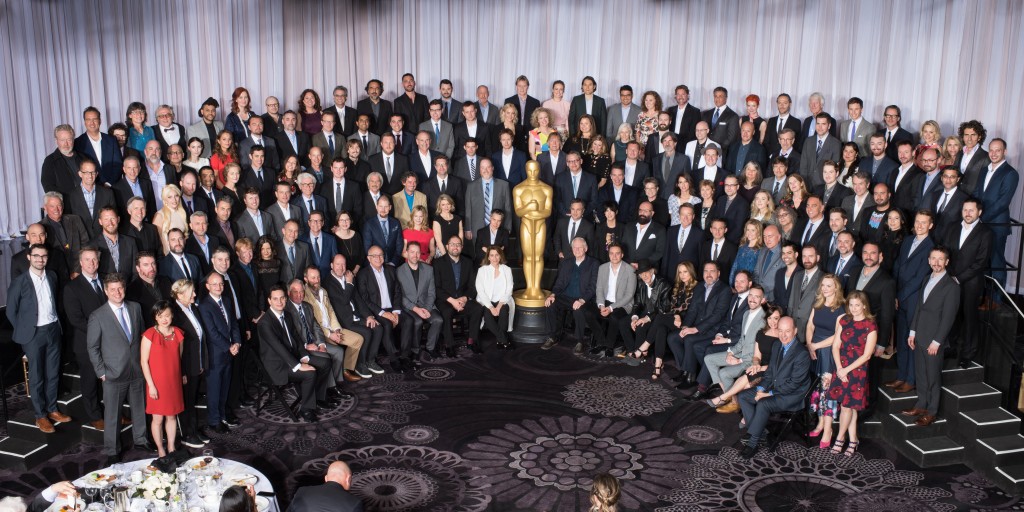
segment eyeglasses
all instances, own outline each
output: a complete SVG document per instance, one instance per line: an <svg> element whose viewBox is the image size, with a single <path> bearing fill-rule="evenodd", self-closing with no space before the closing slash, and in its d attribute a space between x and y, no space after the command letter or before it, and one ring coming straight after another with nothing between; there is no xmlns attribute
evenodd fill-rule
<svg viewBox="0 0 1024 512"><path fill-rule="evenodd" d="M383 258L383 254L370 254L366 257L371 258Z"/></svg>
<svg viewBox="0 0 1024 512"><path fill-rule="evenodd" d="M277 103L267 103L265 106L269 108L272 107L277 107L280 105Z"/></svg>
<svg viewBox="0 0 1024 512"><path fill-rule="evenodd" d="M168 114L164 113L166 114L161 114L157 115L157 118L169 118L173 116L170 114Z"/></svg>

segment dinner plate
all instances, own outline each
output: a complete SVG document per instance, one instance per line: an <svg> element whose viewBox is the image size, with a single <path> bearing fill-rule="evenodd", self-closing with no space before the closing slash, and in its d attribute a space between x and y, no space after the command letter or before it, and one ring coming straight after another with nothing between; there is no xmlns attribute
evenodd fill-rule
<svg viewBox="0 0 1024 512"><path fill-rule="evenodd" d="M207 468L219 466L219 459L211 456L199 456L201 457L196 457L189 460L184 465L187 469L192 470L206 469Z"/></svg>
<svg viewBox="0 0 1024 512"><path fill-rule="evenodd" d="M243 486L250 485L255 485L259 480L258 476L247 473L240 473L222 477L234 484Z"/></svg>
<svg viewBox="0 0 1024 512"><path fill-rule="evenodd" d="M269 509L270 501L266 498L262 496L256 496L255 500L257 508L260 512L267 511Z"/></svg>
<svg viewBox="0 0 1024 512"><path fill-rule="evenodd" d="M113 484L118 479L118 474L116 471L108 469L102 469L89 473L82 479L86 485L102 488Z"/></svg>

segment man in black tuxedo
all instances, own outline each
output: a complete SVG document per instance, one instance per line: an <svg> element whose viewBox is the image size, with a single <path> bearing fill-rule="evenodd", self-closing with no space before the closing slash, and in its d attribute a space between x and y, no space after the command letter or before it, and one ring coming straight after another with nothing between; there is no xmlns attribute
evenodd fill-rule
<svg viewBox="0 0 1024 512"><path fill-rule="evenodd" d="M173 107L163 104L156 109L155 116L158 124L152 126L155 138L160 145L162 155L167 155L170 146L177 145L183 148L187 148L188 137L184 126L176 122Z"/></svg>
<svg viewBox="0 0 1024 512"><path fill-rule="evenodd" d="M901 127L901 109L896 105L889 105L885 108L883 118L884 128L881 132L886 143L886 156L893 161L898 161L897 149L899 143L905 141L913 144L914 140L914 135Z"/></svg>
<svg viewBox="0 0 1024 512"><path fill-rule="evenodd" d="M676 86L674 93L674 97L676 104L666 110L672 120L671 125L672 132L676 134L679 144L685 147L687 143L696 138L695 131L696 125L701 119L701 113L699 109L689 103L690 92L688 86L681 84Z"/></svg>
<svg viewBox="0 0 1024 512"><path fill-rule="evenodd" d="M909 141L900 141L898 145L897 155L899 166L891 172L888 185L891 195L891 203L902 210L905 216L909 216L915 211L914 202L913 184L922 172L915 164L913 144Z"/></svg>
<svg viewBox="0 0 1024 512"><path fill-rule="evenodd" d="M461 105L461 121L453 126L455 144L452 158L460 158L465 141L471 138L476 140L481 144L477 151L482 155L487 155L500 147L498 130L492 130L492 127L479 120L475 103L466 102Z"/></svg>
<svg viewBox="0 0 1024 512"><path fill-rule="evenodd" d="M571 101L568 117L568 129L569 133L575 133L578 128L580 119L585 115L590 115L594 118L595 128L600 131L606 124L605 120L607 107L605 99L595 94L597 85L596 80L590 75L584 77L581 83L581 90L582 94L574 96Z"/></svg>
<svg viewBox="0 0 1024 512"><path fill-rule="evenodd" d="M135 278L126 286L126 299L138 303L143 311L151 312L154 305L161 300L170 300L170 291L172 283L168 278L157 274L157 260L153 253L146 251L140 251L134 260ZM147 328L151 327L155 324L155 320L149 313L143 316L144 324Z"/></svg>
<svg viewBox="0 0 1024 512"><path fill-rule="evenodd" d="M572 256L571 245L576 238L583 238L589 246L593 244L595 231L593 223L584 218L585 205L581 199L572 200L568 217L562 217L558 219L554 232L550 234L553 239L553 250L559 261Z"/></svg>
<svg viewBox="0 0 1024 512"><path fill-rule="evenodd" d="M568 171L556 175L554 188L555 196L555 206L552 216L557 217L569 215L570 206L573 199L581 199L590 208L585 208L584 216L588 216L588 210L592 214L593 208L597 207L597 181L594 175L582 171L582 156L577 151L570 151L566 158Z"/></svg>
<svg viewBox="0 0 1024 512"><path fill-rule="evenodd" d="M357 114L362 115L367 115L370 122L370 131L379 135L388 129L387 121L391 116L394 111L391 101L382 99L381 96L384 87L383 82L377 79L372 79L367 82L364 89L368 96L357 103Z"/></svg>
<svg viewBox="0 0 1024 512"><path fill-rule="evenodd" d="M710 224L709 231L711 238L703 241L700 252L699 264L702 268L707 262L715 262L720 269L731 269L735 260L738 250L738 245L734 242L728 240L726 236L728 232L727 223L724 219L714 218Z"/></svg>
<svg viewBox="0 0 1024 512"><path fill-rule="evenodd" d="M296 130L297 122L297 114L291 110L287 110L282 117L282 122L284 129L279 132L275 137L277 147L280 159L282 163L293 155L297 156L303 166L309 166L308 154L312 146L310 135L300 130Z"/></svg>
<svg viewBox="0 0 1024 512"><path fill-rule="evenodd" d="M98 378L90 361L86 344L88 320L93 311L106 304L107 298L103 289L98 271L100 262L99 253L95 248L90 247L82 250L79 254L79 264L81 271L76 278L67 283L62 293L64 313L73 332L72 339L72 348L79 367L79 378L82 397L81 409L84 413L83 422L100 431L104 430L103 411L100 405L100 390Z"/></svg>
<svg viewBox="0 0 1024 512"><path fill-rule="evenodd" d="M989 153L981 147L986 138L987 132L981 123L975 120L962 123L958 129L958 134L964 145L958 154L955 163L962 173L962 186L968 194L975 194L979 178L991 162Z"/></svg>
<svg viewBox="0 0 1024 512"><path fill-rule="evenodd" d="M460 236L454 235L446 242L446 254L434 260L433 265L434 279L437 290L435 304L442 317L442 347L437 347L430 353L434 358L439 357L442 348L449 357L455 356L454 337L452 329L452 320L456 317L461 317L468 329L467 344L475 353L481 351L476 343L479 338L480 324L483 311L482 306L476 301L475 278L477 266L473 261L462 255L463 245Z"/></svg>
<svg viewBox="0 0 1024 512"><path fill-rule="evenodd" d="M391 368L398 374L403 370L399 362L399 355L403 347L396 348L395 343L399 320L399 315L402 311L401 304L402 297L394 267L385 263L384 251L380 246L372 245L367 252L368 266L363 268L356 276L355 283L358 296L367 309L368 328L381 331L380 338L388 355ZM368 367L374 374L384 372L375 361L380 345L370 342L372 346L367 349ZM368 346L364 340L364 347Z"/></svg>
<svg viewBox="0 0 1024 512"><path fill-rule="evenodd" d="M573 258L565 258L559 263L556 280L551 293L544 303L548 337L541 348L547 351L557 345L562 336L561 331L564 314L571 313L574 320L574 336L577 342L574 348L576 355L584 351L584 329L587 325L588 319L597 315L595 300L597 275L599 265L596 259L587 256L588 243L579 237L572 241Z"/></svg>
<svg viewBox="0 0 1024 512"><path fill-rule="evenodd" d="M348 95L347 87L339 85L334 88L332 95L334 104L323 111L330 112L335 115L336 120L333 131L340 136L339 139L344 139L355 132L356 126L357 109L346 106Z"/></svg>
<svg viewBox="0 0 1024 512"><path fill-rule="evenodd" d="M636 222L626 226L623 234L622 243L626 253L625 261L629 262L635 269L639 260L648 260L655 268L659 268L661 260L665 252L665 227L653 221L654 210L651 202L645 200L639 204Z"/></svg>
<svg viewBox="0 0 1024 512"><path fill-rule="evenodd" d="M984 289L985 272L989 266L992 247L994 243L992 229L980 221L983 210L980 200L970 197L962 205L962 221L951 226L945 234L943 244L949 251L950 262L948 268L949 274L959 283L960 293L958 325L952 332L959 332L959 360L961 368L968 368L977 351L978 337L981 330L978 309Z"/></svg>
<svg viewBox="0 0 1024 512"><path fill-rule="evenodd" d="M713 94L714 108L708 109L702 113L702 120L708 124L710 131L708 137L722 146L722 155L727 154L732 147L739 140L739 116L727 105L728 93L726 88L719 86L714 89Z"/></svg>
<svg viewBox="0 0 1024 512"><path fill-rule="evenodd" d="M801 130L801 121L790 113L792 102L790 95L786 93L782 93L777 96L776 101L778 115L771 117L768 121L766 134L764 138L763 143L765 149L769 155L777 155L782 148L780 140L780 136L784 130L789 129L794 132L794 139L796 139L795 134ZM795 150L799 153L801 147L797 146ZM801 142L803 138L798 138Z"/></svg>
<svg viewBox="0 0 1024 512"><path fill-rule="evenodd" d="M401 114L405 121L405 125L417 127L423 122L427 120L429 116L428 108L429 100L426 96L415 91L416 83L414 75L410 73L404 73L401 80L404 92L395 98L393 105L394 107L394 113ZM388 127L382 122L377 125L382 128L382 131ZM380 122L387 118L377 117Z"/></svg>
<svg viewBox="0 0 1024 512"><path fill-rule="evenodd" d="M56 127L54 132L57 148L49 155L43 161L40 177L41 184L45 192L60 192L64 197L66 201L70 194L79 184L81 180L78 174L79 167L83 159L81 155L74 150L74 129L69 125L63 124Z"/></svg>
<svg viewBox="0 0 1024 512"><path fill-rule="evenodd" d="M280 285L274 285L269 290L268 309L259 321L257 327L260 343L260 358L274 386L282 386L289 382L294 382L298 384L301 403L301 416L303 420L312 423L317 421L316 408L318 402L325 402L331 373L330 363L327 358L311 358L301 339L297 315L286 311L287 296L284 288Z"/></svg>
<svg viewBox="0 0 1024 512"><path fill-rule="evenodd" d="M694 205L687 203L680 205L679 212L680 224L672 226L667 230L665 244L665 254L663 258L659 275L674 277L677 265L682 262L698 262L700 258L700 251L704 235L699 226L692 224L695 217Z"/></svg>
<svg viewBox="0 0 1024 512"><path fill-rule="evenodd" d="M927 208L934 212L935 233L944 233L952 226L961 222L962 206L969 196L959 187L960 175L955 166L948 166L941 171L940 177L942 184L942 188L934 192L928 204Z"/></svg>
<svg viewBox="0 0 1024 512"><path fill-rule="evenodd" d="M256 189L259 194L259 208L265 210L275 203L276 170L265 166L265 150L259 146L253 146L250 150L250 166L243 169L239 186L240 184L242 190L251 187Z"/></svg>
<svg viewBox="0 0 1024 512"><path fill-rule="evenodd" d="M329 467L324 479L324 484L299 488L292 500L288 510L303 511L363 512L364 508L360 499L349 493L352 473L347 464L341 461L335 461Z"/></svg>
<svg viewBox="0 0 1024 512"><path fill-rule="evenodd" d="M392 113L388 123L390 133L394 136L397 152L406 156L410 156L416 151L415 134L406 131L403 116Z"/></svg>
<svg viewBox="0 0 1024 512"><path fill-rule="evenodd" d="M101 131L100 127L101 119L99 110L89 105L83 113L83 122L87 131L75 139L74 146L75 153L96 163L100 172L99 182L109 186L119 181L123 157L118 149L117 140L112 136ZM153 126L154 132L158 140L162 140L159 126ZM177 132L184 136L184 129ZM184 148L184 142L180 145Z"/></svg>
<svg viewBox="0 0 1024 512"><path fill-rule="evenodd" d="M402 190L403 186L400 177L409 171L408 157L396 152L395 138L391 132L386 132L380 136L380 145L381 151L369 157L369 164L372 170L379 173L383 180L383 189L387 195L392 195Z"/></svg>
<svg viewBox="0 0 1024 512"><path fill-rule="evenodd" d="M434 177L436 170L434 163L438 156L445 156L441 152L430 149L432 138L432 134L428 131L422 130L414 135L410 135L414 142L414 148L407 154L410 169L417 174L421 188L424 187L427 182Z"/></svg>
<svg viewBox="0 0 1024 512"><path fill-rule="evenodd" d="M331 176L327 178L320 184L317 195L325 200L329 226L333 226L337 219L338 214L343 211L347 211L354 217L353 221L357 226L361 214L360 189L357 183L346 178L349 162L346 158L338 156L331 163Z"/></svg>
<svg viewBox="0 0 1024 512"><path fill-rule="evenodd" d="M566 153L562 151L562 138L557 132L553 132L548 139L548 143L549 151L542 153L536 158L541 167L539 179L549 185L553 186L557 175L564 172L568 169Z"/></svg>
<svg viewBox="0 0 1024 512"><path fill-rule="evenodd" d="M528 91L530 83L526 76L522 75L517 77L515 82L516 94L505 99L503 104L511 104L515 107L519 117L518 124L526 130L532 129L530 122L534 110L541 107L540 101L535 97L528 95ZM599 130L599 127L594 127Z"/></svg>

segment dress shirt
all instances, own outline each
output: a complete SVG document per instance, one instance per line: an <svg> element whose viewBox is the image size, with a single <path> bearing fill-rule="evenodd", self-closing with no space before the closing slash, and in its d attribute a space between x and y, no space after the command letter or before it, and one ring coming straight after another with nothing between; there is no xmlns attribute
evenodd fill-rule
<svg viewBox="0 0 1024 512"><path fill-rule="evenodd" d="M164 171L164 163L161 161L156 171L155 171L147 165L146 168L149 175L150 181L153 187L157 211L161 210L163 206L163 200L161 194L163 189L167 184L166 175Z"/></svg>
<svg viewBox="0 0 1024 512"><path fill-rule="evenodd" d="M995 164L991 164L988 166L988 170L983 186L981 190L983 192L987 189L993 177L1000 166L1002 166L1005 160Z"/></svg>
<svg viewBox="0 0 1024 512"><path fill-rule="evenodd" d="M289 328L288 327L283 311L279 313L275 312L279 324L281 324L286 334L289 347L295 347L295 342L291 335ZM299 371L302 363L308 363L309 359L309 356L305 356L298 360L300 362L290 369L293 373Z"/></svg>
<svg viewBox="0 0 1024 512"><path fill-rule="evenodd" d="M894 184L894 188L899 188L900 184L911 168L912 164L908 164L905 166L899 166L898 171Z"/></svg>
<svg viewBox="0 0 1024 512"><path fill-rule="evenodd" d="M970 224L964 221L962 223L962 228L958 248L962 248L964 243L971 233L978 224L980 222L976 220L974 223Z"/></svg>
<svg viewBox="0 0 1024 512"><path fill-rule="evenodd" d="M637 237L636 242L634 247L638 249L644 238L646 231L651 224L649 221L647 224L643 225L638 223L636 224L637 230Z"/></svg>
<svg viewBox="0 0 1024 512"><path fill-rule="evenodd" d="M84 197L88 207L90 216L95 216L94 211L95 207L96 185L94 184L91 190L87 189L85 185L81 184L80 186L83 192Z"/></svg>
<svg viewBox="0 0 1024 512"><path fill-rule="evenodd" d="M417 151L417 155L421 162L423 168L429 179L432 168L431 155L428 150L425 154Z"/></svg>
<svg viewBox="0 0 1024 512"><path fill-rule="evenodd" d="M255 211L247 209L247 213L250 215L253 220L258 233L261 237L265 235L263 228L262 219L262 212L259 210L255 210Z"/></svg>
<svg viewBox="0 0 1024 512"><path fill-rule="evenodd" d="M291 220L290 211L290 203L282 203L278 202L276 204L282 212L283 217L285 221Z"/></svg>
<svg viewBox="0 0 1024 512"><path fill-rule="evenodd" d="M617 277L623 266L622 262L620 262L617 269L614 265L610 265L607 287L607 293L605 299L608 302L615 303L616 291Z"/></svg>
<svg viewBox="0 0 1024 512"><path fill-rule="evenodd" d="M103 237L111 256L112 262L114 263L115 271L120 272L121 266L119 248L119 238L116 234L113 240L104 232Z"/></svg>
<svg viewBox="0 0 1024 512"><path fill-rule="evenodd" d="M979 147L979 145L975 145L973 148L969 149L965 146L963 149L963 154L960 166L961 174L964 174L972 157Z"/></svg>
<svg viewBox="0 0 1024 512"><path fill-rule="evenodd" d="M867 267L863 267L855 288L857 290L862 291L869 283L871 279L877 272L877 268L869 272Z"/></svg>
<svg viewBox="0 0 1024 512"><path fill-rule="evenodd" d="M381 305L382 309L378 314L382 314L393 307L390 298L385 276L383 271L383 267L379 270L371 266L371 269L376 280L381 298Z"/></svg>
<svg viewBox="0 0 1024 512"><path fill-rule="evenodd" d="M932 273L929 278L924 289L923 298L926 302L930 294L941 278L946 274L946 270L942 270L944 271L938 274Z"/></svg>
<svg viewBox="0 0 1024 512"><path fill-rule="evenodd" d="M87 139L90 143L97 158L98 163L103 163L99 161L101 161L103 157L102 146L102 137L95 139L87 133Z"/></svg>
<svg viewBox="0 0 1024 512"><path fill-rule="evenodd" d="M36 273L35 269L30 269L29 273L35 290L37 302L37 327L48 325L58 321L55 306L55 301L44 269L41 275Z"/></svg>
<svg viewBox="0 0 1024 512"><path fill-rule="evenodd" d="M703 179L710 181L714 184L717 174L717 166L711 167L713 166L704 166Z"/></svg>

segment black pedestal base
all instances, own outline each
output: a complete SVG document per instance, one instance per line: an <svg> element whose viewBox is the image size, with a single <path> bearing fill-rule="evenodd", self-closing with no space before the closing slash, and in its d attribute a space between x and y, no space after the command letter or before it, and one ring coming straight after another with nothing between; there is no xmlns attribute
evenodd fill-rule
<svg viewBox="0 0 1024 512"><path fill-rule="evenodd" d="M543 343L548 336L545 318L545 308L524 306L517 304L514 317L512 336L514 341L521 344L536 344Z"/></svg>

